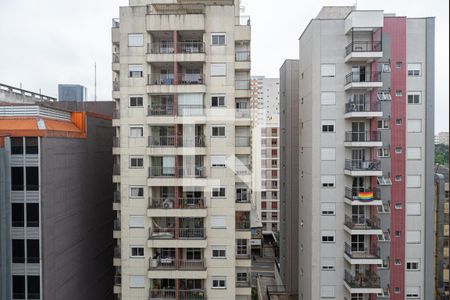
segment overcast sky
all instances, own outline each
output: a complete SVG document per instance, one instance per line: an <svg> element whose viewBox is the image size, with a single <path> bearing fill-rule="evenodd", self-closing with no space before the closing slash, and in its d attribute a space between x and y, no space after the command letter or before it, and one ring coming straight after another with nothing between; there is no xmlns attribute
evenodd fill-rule
<svg viewBox="0 0 450 300"><path fill-rule="evenodd" d="M97 91L98 99L104 100L111 99L111 47L110 38L111 18L119 16L119 6L128 5L128 0L79 0L75 1L61 0L0 0L0 82L15 86L22 84L22 88L44 93L53 96L57 96L57 83L79 83L88 87L89 98L93 100L94 82L94 62L97 62L97 72L98 84ZM250 15L252 19L252 74L278 78L279 69L285 58L298 58L298 38L311 19L315 17L323 5L353 5L356 0L269 0L242 0L246 15ZM449 0L358 0L358 9L382 9L388 13L412 17L436 16L436 131L448 131L449 115Z"/></svg>

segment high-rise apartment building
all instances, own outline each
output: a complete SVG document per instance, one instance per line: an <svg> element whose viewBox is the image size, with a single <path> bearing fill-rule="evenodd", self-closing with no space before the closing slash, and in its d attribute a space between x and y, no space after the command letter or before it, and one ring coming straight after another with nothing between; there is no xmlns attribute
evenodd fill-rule
<svg viewBox="0 0 450 300"><path fill-rule="evenodd" d="M279 101L280 97L279 90L279 78L267 78L264 76L251 76L251 94L250 105L252 116L253 126L264 124L272 119L273 116L278 116L280 112L279 111Z"/></svg>
<svg viewBox="0 0 450 300"><path fill-rule="evenodd" d="M130 0L129 6L120 8L120 20L114 20L112 31L113 55L113 95L117 108L113 124L116 128L116 138L114 144L115 165L113 179L116 188L114 209L116 217L114 235L117 245L114 262L116 271L115 292L118 299L250 299L250 238L251 185L250 84L250 18L240 16L240 2L232 0L209 1L205 0L150 0L144 1Z"/></svg>
<svg viewBox="0 0 450 300"><path fill-rule="evenodd" d="M80 102L87 101L87 88L81 85L75 84L58 84L58 101L71 101Z"/></svg>
<svg viewBox="0 0 450 300"><path fill-rule="evenodd" d="M449 230L450 226L449 195L449 171L448 166L436 166L435 183L436 196L435 209L435 234L436 238L435 245L435 293L435 299L441 300L448 299L450 292L450 277L450 257L449 253L450 241L450 235Z"/></svg>
<svg viewBox="0 0 450 300"><path fill-rule="evenodd" d="M298 273L292 274L299 277L299 299L331 298L352 300L375 299L432 299L434 288L434 200L434 19L401 17L379 11L358 10L354 7L324 7L317 17L311 21L300 37L299 84L299 184L300 192L299 215L299 260Z"/></svg>
<svg viewBox="0 0 450 300"><path fill-rule="evenodd" d="M112 277L113 242L111 231L113 220L111 211L112 197L112 156L111 151L113 131L111 124L112 102L92 106L92 110L71 111L50 107L43 103L35 104L13 104L9 101L0 107L0 297L6 300L47 299L51 300L108 299L113 298Z"/></svg>

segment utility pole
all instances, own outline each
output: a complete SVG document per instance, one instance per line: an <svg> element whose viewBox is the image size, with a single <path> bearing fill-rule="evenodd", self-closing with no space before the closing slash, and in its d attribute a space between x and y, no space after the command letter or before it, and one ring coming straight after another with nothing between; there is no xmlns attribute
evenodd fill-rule
<svg viewBox="0 0 450 300"><path fill-rule="evenodd" d="M97 74L96 62L94 62L94 82L95 80L94 85L94 101L97 101L97 76L96 72Z"/></svg>

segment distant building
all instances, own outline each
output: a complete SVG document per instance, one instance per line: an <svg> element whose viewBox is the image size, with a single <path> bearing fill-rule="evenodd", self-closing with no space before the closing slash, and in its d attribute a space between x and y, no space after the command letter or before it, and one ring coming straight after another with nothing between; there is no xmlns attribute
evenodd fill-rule
<svg viewBox="0 0 450 300"><path fill-rule="evenodd" d="M253 126L257 126L259 124L263 124L271 119L275 115L279 115L279 78L267 78L263 76L252 76L251 83L251 94L250 105L252 116Z"/></svg>
<svg viewBox="0 0 450 300"><path fill-rule="evenodd" d="M448 146L449 144L449 132L440 132L435 138L435 144L443 144Z"/></svg>
<svg viewBox="0 0 450 300"><path fill-rule="evenodd" d="M70 102L52 102L35 104L17 104L8 103L0 107L0 299L26 299L67 300L86 299L93 300L114 298L111 283L113 276L113 242L111 231L113 226L112 209L112 139L113 131L111 118L113 102L92 103L89 110L83 108L88 103L78 103L80 110L66 110ZM101 113L109 111L106 115Z"/></svg>
<svg viewBox="0 0 450 300"><path fill-rule="evenodd" d="M59 84L58 87L58 100L61 101L73 101L80 102L87 101L87 88L81 85L71 84Z"/></svg>
<svg viewBox="0 0 450 300"><path fill-rule="evenodd" d="M0 83L0 103L17 103L32 104L38 102L43 103L43 102L47 103L55 101L57 99L43 94L30 91L15 87Z"/></svg>

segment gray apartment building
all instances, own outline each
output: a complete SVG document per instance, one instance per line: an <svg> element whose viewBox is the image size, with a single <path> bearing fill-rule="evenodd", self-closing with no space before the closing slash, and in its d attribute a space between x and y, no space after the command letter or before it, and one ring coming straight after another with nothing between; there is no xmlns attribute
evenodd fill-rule
<svg viewBox="0 0 450 300"><path fill-rule="evenodd" d="M288 287L296 285L292 282L298 279L298 298L307 300L331 298L351 300L382 299L433 299L434 285L434 90L434 18L410 18L388 14L380 10L358 10L354 7L324 7L316 18L312 19L300 37L298 73L294 79L283 75L284 66L281 73L281 110L288 104L283 95L286 84L297 81L299 90L298 103L298 118L289 119L291 112L281 113L281 128L282 169L291 165L294 160L282 154L298 151L298 182L285 181L282 186L282 238L294 235L290 230L298 231L299 266L282 262L282 273ZM292 145L283 137L288 127L298 130L298 147ZM289 217L300 222L297 227L283 226ZM286 196L299 185L299 194L297 198ZM288 243L282 253L288 261L288 251L293 248ZM298 211L294 206L298 202Z"/></svg>
<svg viewBox="0 0 450 300"><path fill-rule="evenodd" d="M112 102L93 105L88 109L68 110L50 106L42 102L25 104L4 104L0 106L0 241L0 298L7 300L44 299L48 300L113 299L112 283L113 273L112 259L113 255L112 223L112 155L111 151L113 130L111 124Z"/></svg>
<svg viewBox="0 0 450 300"><path fill-rule="evenodd" d="M87 101L87 88L81 85L75 84L58 84L58 100L61 101L73 101L80 102Z"/></svg>

